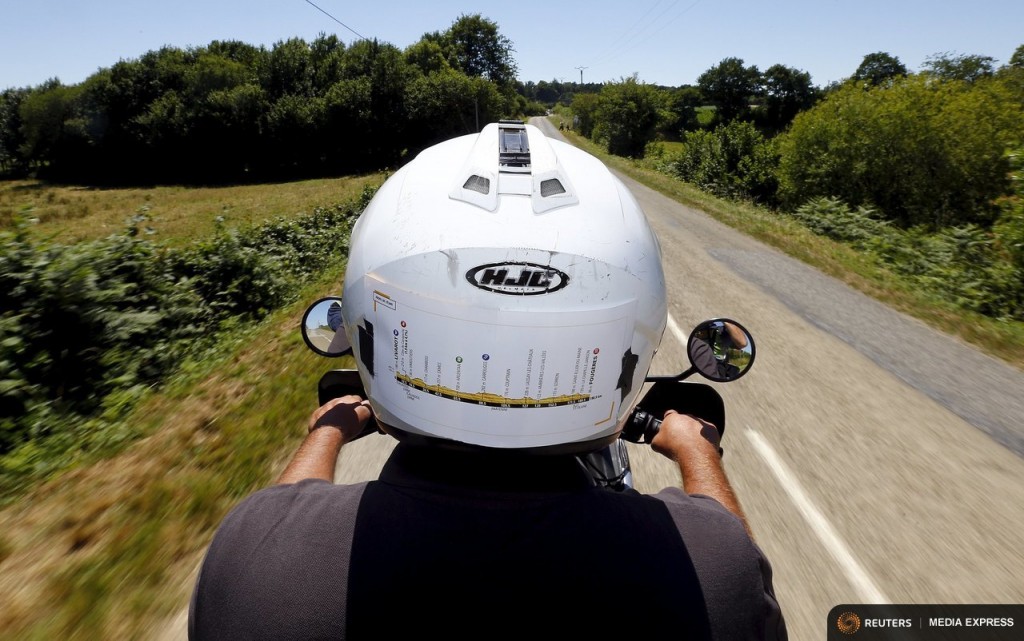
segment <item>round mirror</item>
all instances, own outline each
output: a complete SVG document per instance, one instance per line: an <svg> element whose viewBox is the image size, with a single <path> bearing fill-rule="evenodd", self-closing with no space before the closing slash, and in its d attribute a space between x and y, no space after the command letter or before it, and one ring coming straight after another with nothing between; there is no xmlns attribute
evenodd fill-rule
<svg viewBox="0 0 1024 641"><path fill-rule="evenodd" d="M352 348L343 327L342 318L341 298L332 296L321 299L313 303L306 311L302 319L301 330L305 342L309 348L318 354L330 357L337 357L352 353Z"/></svg>
<svg viewBox="0 0 1024 641"><path fill-rule="evenodd" d="M754 342L750 333L741 324L729 319L716 319L703 322L694 329L689 338L687 351L690 362L699 374L715 382L730 382L742 377L750 368L754 362L755 352Z"/></svg>

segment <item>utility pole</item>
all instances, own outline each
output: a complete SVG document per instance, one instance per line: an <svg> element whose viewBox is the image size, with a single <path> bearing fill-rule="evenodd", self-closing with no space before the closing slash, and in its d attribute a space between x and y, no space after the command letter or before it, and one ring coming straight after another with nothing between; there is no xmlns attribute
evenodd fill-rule
<svg viewBox="0 0 1024 641"><path fill-rule="evenodd" d="M588 68L589 67L587 67L583 66L574 68L580 71L580 84L582 87L583 83L583 70Z"/></svg>

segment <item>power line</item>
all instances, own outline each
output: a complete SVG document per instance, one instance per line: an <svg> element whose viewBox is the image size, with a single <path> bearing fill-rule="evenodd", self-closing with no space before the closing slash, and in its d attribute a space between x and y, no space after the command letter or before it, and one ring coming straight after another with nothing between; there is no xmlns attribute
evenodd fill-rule
<svg viewBox="0 0 1024 641"><path fill-rule="evenodd" d="M609 50L615 49L618 44L627 38L631 39L635 35L633 30L643 31L644 27L641 26L648 16L661 4L662 0L657 0L654 4L649 7L646 12L628 28L619 33L619 35L610 42L605 44L605 53ZM677 0L669 6L670 9L679 1Z"/></svg>
<svg viewBox="0 0 1024 641"><path fill-rule="evenodd" d="M675 0L648 22L647 18L662 2L658 0L634 25L625 31L593 59L589 61L591 66L602 64L608 60L615 58L635 49L642 44L646 43L700 3L702 0L695 0L679 12L664 19L663 18L679 4L679 0ZM619 46L615 46L617 42L622 44Z"/></svg>
<svg viewBox="0 0 1024 641"><path fill-rule="evenodd" d="M322 8L314 3L310 0L306 0L304 1L326 15L334 21L363 40L367 40L369 39L360 34L350 27L345 24Z"/></svg>

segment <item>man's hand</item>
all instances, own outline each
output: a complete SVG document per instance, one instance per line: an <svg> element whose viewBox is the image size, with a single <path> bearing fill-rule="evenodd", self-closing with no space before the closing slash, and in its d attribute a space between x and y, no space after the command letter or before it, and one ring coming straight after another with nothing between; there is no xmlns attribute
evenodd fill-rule
<svg viewBox="0 0 1024 641"><path fill-rule="evenodd" d="M333 481L335 468L342 445L356 438L364 428L372 413L368 403L358 396L352 395L331 400L313 412L308 425L308 434L289 464L278 480L279 484L295 483L307 479L319 479Z"/></svg>
<svg viewBox="0 0 1024 641"><path fill-rule="evenodd" d="M702 494L715 499L741 520L749 533L744 514L725 474L719 452L720 434L713 424L691 416L679 414L673 410L667 410L660 429L651 443L654 450L676 462L680 469L684 491L690 494Z"/></svg>
<svg viewBox="0 0 1024 641"><path fill-rule="evenodd" d="M656 451L681 464L680 457L688 455L713 454L717 459L720 437L717 428L712 424L696 417L680 414L673 410L668 410L665 414L660 429L651 442L652 448Z"/></svg>
<svg viewBox="0 0 1024 641"><path fill-rule="evenodd" d="M333 428L341 432L344 442L349 442L361 433L372 414L368 401L362 399L355 395L349 395L340 398L332 399L313 412L310 418L308 429L310 433L321 428Z"/></svg>

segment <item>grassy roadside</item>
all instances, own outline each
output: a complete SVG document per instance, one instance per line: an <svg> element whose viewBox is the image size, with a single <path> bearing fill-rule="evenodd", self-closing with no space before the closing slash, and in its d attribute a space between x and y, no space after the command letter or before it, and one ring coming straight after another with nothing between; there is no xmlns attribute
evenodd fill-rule
<svg viewBox="0 0 1024 641"><path fill-rule="evenodd" d="M565 131L564 135L575 145L600 158L610 166L639 182L683 204L702 211L723 223L733 227L806 263L895 309L924 322L1024 371L1024 323L994 319L960 309L939 297L911 285L872 258L849 247L812 233L790 217L744 203L724 200L701 191L697 188L648 168L635 161L611 155L599 145L570 131Z"/></svg>
<svg viewBox="0 0 1024 641"><path fill-rule="evenodd" d="M315 404L315 382L323 370L339 364L314 355L305 348L297 330L306 302L337 290L343 270L336 267L303 290L299 302L277 312L254 328L234 335L217 358L197 364L139 406L126 422L146 436L111 459L65 473L41 486L19 504L0 511L0 519L5 525L0 541L0 639L53 639L145 638L159 631L159 626L187 602L191 576L218 522L241 497L270 482L302 435L304 422Z"/></svg>

